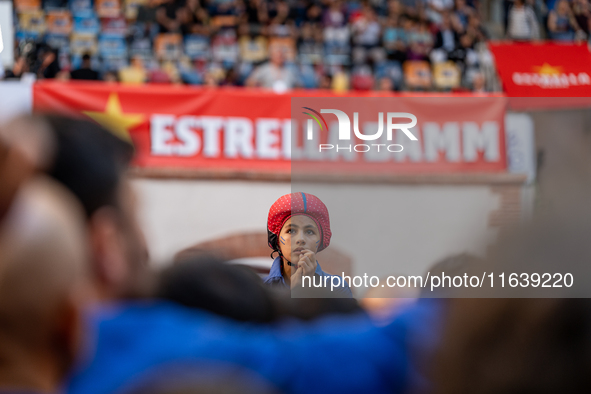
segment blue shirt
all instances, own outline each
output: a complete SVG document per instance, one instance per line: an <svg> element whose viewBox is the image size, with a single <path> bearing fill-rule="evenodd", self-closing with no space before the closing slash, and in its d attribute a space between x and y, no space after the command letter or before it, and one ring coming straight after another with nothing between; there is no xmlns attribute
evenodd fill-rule
<svg viewBox="0 0 591 394"><path fill-rule="evenodd" d="M187 308L165 302L142 302L102 306L91 311L87 317L90 337L86 338L87 358L77 368L69 380L67 394L104 394L119 393L173 366L194 366L198 371L199 365L210 368L229 366L239 366L270 383L284 393L339 393L402 393L411 385L420 387L423 380L413 367L412 355L417 345L432 348L433 339L438 337L442 313L440 300L421 300L385 327L374 327L367 318L359 316L336 316L324 318L311 323L290 321L285 324L261 326L232 322L206 312Z"/></svg>
<svg viewBox="0 0 591 394"><path fill-rule="evenodd" d="M347 282L338 276L323 272L318 261L315 272L315 275L319 276L322 284L326 283L326 288L331 289L331 278L334 277L339 278L338 287L336 282L333 290L335 294L342 298L352 298L352 293ZM273 263L268 276L263 280L266 285L288 289L290 288L285 281L281 271L281 257L276 257ZM315 282L313 277L310 284L318 283L318 277ZM328 277L325 282L325 277Z"/></svg>

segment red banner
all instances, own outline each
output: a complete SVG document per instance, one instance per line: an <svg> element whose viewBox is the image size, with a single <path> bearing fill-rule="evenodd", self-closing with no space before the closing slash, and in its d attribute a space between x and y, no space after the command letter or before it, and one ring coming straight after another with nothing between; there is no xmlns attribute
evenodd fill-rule
<svg viewBox="0 0 591 394"><path fill-rule="evenodd" d="M587 44L559 43L511 43L491 42L489 46L495 58L497 69L503 84L505 92L511 97L591 97L591 53L588 48Z"/></svg>
<svg viewBox="0 0 591 394"><path fill-rule="evenodd" d="M368 98L366 94L354 97L363 100L375 100L375 114L360 114L360 128L364 127L365 120L378 120L378 111L408 112L415 115L419 122L409 130L417 135L419 141L404 142L404 154L395 153L379 156L373 147L360 146L371 142L353 138L349 156L342 150L338 152L311 152L318 148L304 142L305 123L299 109L292 114L292 106L313 106L319 110L335 102L326 103L326 92L315 91L280 95L265 91L244 89L212 89L165 85L128 86L115 84L43 82L35 84L33 89L33 111L58 112L91 119L106 126L122 137L132 141L136 149L135 165L142 168L245 173L289 174L293 165L305 164L302 168L316 168L329 173L368 170L384 173L409 173L506 172L504 120L506 102L504 97L472 97L434 98L408 97ZM382 152L405 136L395 131L391 142L385 140ZM324 115L328 121L325 132L335 134L335 119ZM341 109L347 111L356 106L349 100ZM324 134L317 134L328 143L331 137ZM350 111L351 127L353 128L354 113ZM384 139L388 120L384 119Z"/></svg>

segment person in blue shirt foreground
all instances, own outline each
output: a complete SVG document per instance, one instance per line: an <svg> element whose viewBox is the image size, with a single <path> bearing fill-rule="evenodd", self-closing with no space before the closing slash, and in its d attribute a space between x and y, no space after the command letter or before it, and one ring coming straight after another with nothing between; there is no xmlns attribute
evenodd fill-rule
<svg viewBox="0 0 591 394"><path fill-rule="evenodd" d="M328 210L324 203L316 196L306 193L299 192L285 195L279 198L270 208L267 222L268 244L278 255L274 260L269 274L263 281L270 286L278 288L292 289L300 287L330 287L333 276L323 271L316 259L316 254L329 246L332 234L331 230ZM335 296L342 297L353 297L347 282L336 276L339 285L334 287Z"/></svg>

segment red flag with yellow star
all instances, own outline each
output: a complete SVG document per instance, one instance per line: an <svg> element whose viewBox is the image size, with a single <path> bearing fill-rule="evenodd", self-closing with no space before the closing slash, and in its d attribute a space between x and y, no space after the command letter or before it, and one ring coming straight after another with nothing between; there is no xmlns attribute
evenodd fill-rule
<svg viewBox="0 0 591 394"><path fill-rule="evenodd" d="M289 174L290 166L288 141L289 135L290 102L288 97L278 100L277 94L228 89L223 95L216 90L167 85L130 86L115 84L81 82L61 83L52 81L37 83L33 89L33 109L37 112L56 112L97 122L122 139L133 143L136 151L134 166L159 170L166 169L186 169L229 174L252 171L273 174ZM257 129L257 119L269 119L263 131ZM256 142L256 136L264 134L266 141L264 145ZM229 133L223 130L229 125Z"/></svg>
<svg viewBox="0 0 591 394"><path fill-rule="evenodd" d="M323 91L296 91L285 94L253 89L229 88L214 89L167 85L151 85L135 86L103 83L43 81L33 86L33 111L60 112L99 123L124 140L131 141L135 148L134 165L147 175L167 176L238 177L285 180L302 175L314 177L318 175L345 176L355 174L365 181L368 177L423 173L505 172L507 168L504 127L505 97L482 95L476 99L470 95L451 97L404 97L388 94L383 97L366 97L378 94L373 92L338 95ZM328 108L337 108L351 118L362 130L376 128L376 120L387 114L388 127L382 127L380 133L359 138L357 129L355 137L341 139L340 120L318 111L334 111ZM414 119L416 137L403 127ZM394 121L391 114L405 118Z"/></svg>

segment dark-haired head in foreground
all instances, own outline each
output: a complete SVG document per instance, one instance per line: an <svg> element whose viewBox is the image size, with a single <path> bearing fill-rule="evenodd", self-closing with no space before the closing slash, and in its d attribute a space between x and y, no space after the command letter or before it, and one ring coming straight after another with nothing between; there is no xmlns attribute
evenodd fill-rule
<svg viewBox="0 0 591 394"><path fill-rule="evenodd" d="M483 295L494 298L460 298L449 300L449 313L446 317L439 353L433 360L432 368L435 393L445 394L484 393L586 393L591 391L591 304L588 280L591 276L589 262L591 258L591 218L586 207L573 207L572 213L556 215L551 212L539 212L529 225L506 232L489 252L483 269L498 276L503 273L508 277L518 275L519 282L505 282L504 287L499 281ZM557 280L566 273L572 275L573 281ZM544 282L542 273L552 273L552 279ZM536 284L536 275L543 278Z"/></svg>
<svg viewBox="0 0 591 394"><path fill-rule="evenodd" d="M271 296L256 273L247 267L227 264L220 259L209 255L202 255L180 261L164 270L161 274L157 292L157 296L186 306L205 310L240 321L263 322L269 322L275 319L275 310Z"/></svg>
<svg viewBox="0 0 591 394"><path fill-rule="evenodd" d="M68 188L81 202L88 218L89 242L91 246L93 269L95 283L100 295L105 299L128 296L137 291L147 262L147 251L144 238L137 221L135 209L135 198L127 178L126 172L133 154L133 147L94 122L52 115L44 117L52 132L56 143L54 159L48 170L48 174Z"/></svg>
<svg viewBox="0 0 591 394"><path fill-rule="evenodd" d="M230 264L220 258L207 254L199 254L179 261L161 272L156 292L158 297L186 306L205 310L240 321L261 322L270 322L284 318L293 317L304 320L309 320L327 315L360 313L362 310L356 300L340 298L331 293L329 289L321 288L304 289L306 293L300 294L297 288L294 292L271 289L263 284L262 280L255 271L246 266ZM291 298L300 296L306 298Z"/></svg>

